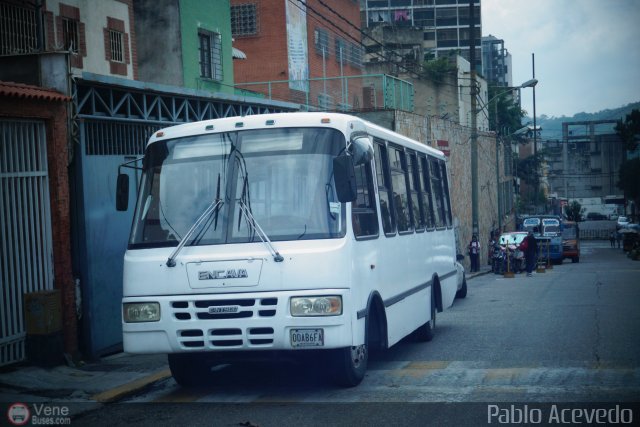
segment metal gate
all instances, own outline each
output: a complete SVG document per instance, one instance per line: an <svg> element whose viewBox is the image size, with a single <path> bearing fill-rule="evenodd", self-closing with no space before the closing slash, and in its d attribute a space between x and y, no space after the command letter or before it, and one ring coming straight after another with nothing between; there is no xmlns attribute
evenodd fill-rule
<svg viewBox="0 0 640 427"><path fill-rule="evenodd" d="M0 120L0 281L1 285L0 302L0 366L20 361L25 358L25 328L23 298L24 294L53 288L53 257L50 206L45 131L45 123L38 121Z"/></svg>
<svg viewBox="0 0 640 427"><path fill-rule="evenodd" d="M115 210L115 194L118 166L124 162L142 156L146 142L152 133L163 126L151 124L90 119L81 121L79 125L81 147L78 182L82 184L81 209L84 217L80 237L80 252L84 258L80 263L83 305L82 322L83 340L88 354L95 355L105 354L118 349L122 340L121 313L123 258L125 253L135 205L138 176L131 176L129 210L123 213Z"/></svg>

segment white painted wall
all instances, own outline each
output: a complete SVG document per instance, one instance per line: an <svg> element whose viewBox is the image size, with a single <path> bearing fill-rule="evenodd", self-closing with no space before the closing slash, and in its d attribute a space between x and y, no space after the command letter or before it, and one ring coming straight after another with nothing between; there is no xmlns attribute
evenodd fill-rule
<svg viewBox="0 0 640 427"><path fill-rule="evenodd" d="M83 71L103 75L111 75L109 61L105 59L105 51L103 29L107 27L107 15L125 22L125 32L129 34L129 42L130 62L127 66L127 76L113 75L122 78L133 79L133 63L131 55L131 24L129 20L128 6L120 1L112 0L63 0L63 4L80 8L80 19L85 25L85 33L87 56L83 58L83 69L72 68L73 75L80 76ZM47 10L51 12L57 17L60 11L60 0L46 0ZM58 45L62 45L62 40L56 40ZM57 38L57 27L55 32Z"/></svg>

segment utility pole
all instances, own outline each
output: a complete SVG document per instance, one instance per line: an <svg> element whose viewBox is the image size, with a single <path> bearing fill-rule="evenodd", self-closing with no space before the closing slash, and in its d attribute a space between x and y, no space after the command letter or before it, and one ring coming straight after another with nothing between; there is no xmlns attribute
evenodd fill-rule
<svg viewBox="0 0 640 427"><path fill-rule="evenodd" d="M477 102L476 71L475 48L476 41L475 36L475 16L474 2L469 2L469 15L470 19L469 30L470 46L469 50L470 72L471 119L471 155L472 217L472 233L479 237L478 178L478 144L477 121Z"/></svg>
<svg viewBox="0 0 640 427"><path fill-rule="evenodd" d="M535 169L534 184L534 205L537 214L538 209L537 198L538 194L539 180L539 172L537 152L537 137L536 114L536 105L535 86L533 86L533 137ZM532 52L532 65L533 79L535 79L535 56Z"/></svg>

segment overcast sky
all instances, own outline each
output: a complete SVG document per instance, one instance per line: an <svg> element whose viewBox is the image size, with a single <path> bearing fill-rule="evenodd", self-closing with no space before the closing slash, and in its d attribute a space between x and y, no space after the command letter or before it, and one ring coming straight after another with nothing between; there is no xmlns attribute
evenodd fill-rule
<svg viewBox="0 0 640 427"><path fill-rule="evenodd" d="M532 53L535 53L535 77L540 81L536 87L536 114L560 117L582 112L591 113L606 109L616 108L640 100L640 0L482 0L482 36L492 35L505 41L505 48L512 54L512 76L514 85L518 85L532 78ZM533 110L532 89L522 89L522 106L531 117Z"/></svg>

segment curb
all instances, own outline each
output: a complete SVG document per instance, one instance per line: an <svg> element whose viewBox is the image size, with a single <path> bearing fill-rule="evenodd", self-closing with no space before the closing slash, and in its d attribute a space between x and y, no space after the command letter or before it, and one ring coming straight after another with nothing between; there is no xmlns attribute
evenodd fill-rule
<svg viewBox="0 0 640 427"><path fill-rule="evenodd" d="M91 399L101 403L110 403L120 399L137 391L157 381L171 377L171 373L169 369L164 369L154 373L133 381L103 392L91 396Z"/></svg>
<svg viewBox="0 0 640 427"><path fill-rule="evenodd" d="M466 280L467 278L469 280L479 276L485 275L491 273L491 270L485 270L487 271L482 271L470 274L471 275L466 276Z"/></svg>

